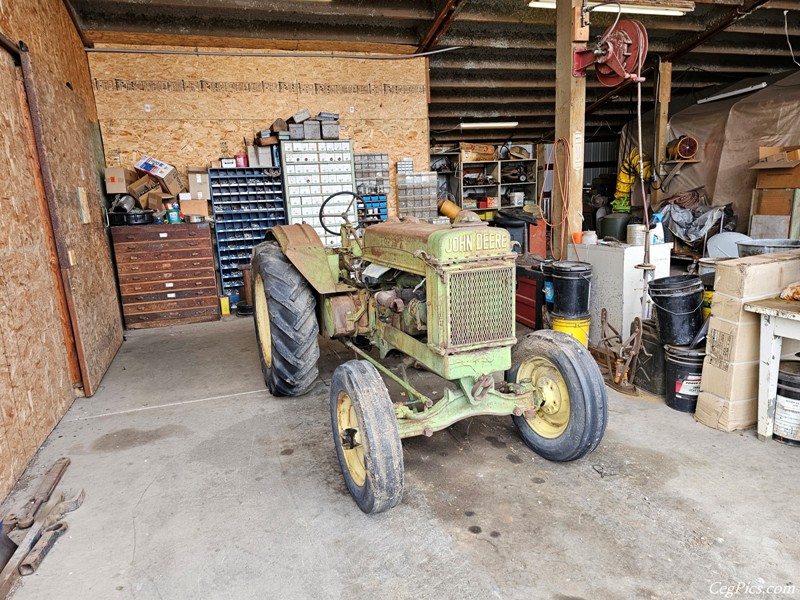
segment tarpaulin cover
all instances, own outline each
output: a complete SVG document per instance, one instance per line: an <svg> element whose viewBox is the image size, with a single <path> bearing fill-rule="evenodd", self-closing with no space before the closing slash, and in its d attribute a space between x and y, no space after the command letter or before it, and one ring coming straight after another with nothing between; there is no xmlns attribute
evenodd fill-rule
<svg viewBox="0 0 800 600"><path fill-rule="evenodd" d="M703 98L733 90L742 89L765 82L769 84L766 88L743 95L698 105L694 103L669 117L668 140L687 134L699 141L698 163L684 164L679 174L671 181L664 197L701 186L705 189L713 205L731 204L738 219L737 230L744 231L748 228L751 201L757 173L751 167L758 162L759 146L787 146L800 145L800 70L789 74L748 79L726 88L698 93L696 97ZM620 162L635 147L636 125L633 121L623 128L620 146ZM653 117L651 112L643 116L643 145L647 153L653 152ZM676 98L673 106L680 105Z"/></svg>

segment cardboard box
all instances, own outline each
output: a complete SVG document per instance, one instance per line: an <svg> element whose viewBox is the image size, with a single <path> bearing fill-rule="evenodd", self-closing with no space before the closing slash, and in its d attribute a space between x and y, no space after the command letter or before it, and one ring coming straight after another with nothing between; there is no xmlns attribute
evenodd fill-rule
<svg viewBox="0 0 800 600"><path fill-rule="evenodd" d="M701 392L698 397L695 415L695 419L702 424L718 430L728 432L750 428L757 424L757 398L751 398L733 401L724 399L707 392Z"/></svg>
<svg viewBox="0 0 800 600"><path fill-rule="evenodd" d="M202 199L180 199L180 208L184 216L202 216L204 217L209 215L208 204L208 200Z"/></svg>
<svg viewBox="0 0 800 600"><path fill-rule="evenodd" d="M715 280L715 296L718 291L737 298L777 297L786 286L796 281L800 281L800 250L779 253L765 254L724 261L717 264Z"/></svg>
<svg viewBox="0 0 800 600"><path fill-rule="evenodd" d="M497 150L495 146L484 144L476 144L461 142L459 146L465 162L476 161L489 161L496 160L497 156Z"/></svg>
<svg viewBox="0 0 800 600"><path fill-rule="evenodd" d="M164 209L164 203L172 202L176 198L172 194L166 193L160 190L148 192L147 197L147 208L158 211Z"/></svg>
<svg viewBox="0 0 800 600"><path fill-rule="evenodd" d="M750 168L757 170L758 173L755 187L759 189L765 189L796 188L800 187L800 160L795 160L791 161L771 162L760 162Z"/></svg>
<svg viewBox="0 0 800 600"><path fill-rule="evenodd" d="M145 175L131 184L127 188L127 193L137 199L139 199L152 191L160 188L160 183L155 179L147 175Z"/></svg>
<svg viewBox="0 0 800 600"><path fill-rule="evenodd" d="M223 168L234 168L236 167L236 163L235 159L231 158L222 158L220 161L222 169Z"/></svg>
<svg viewBox="0 0 800 600"><path fill-rule="evenodd" d="M105 185L107 194L124 194L128 193L127 189L129 185L135 182L139 177L135 171L122 167L112 167L105 170Z"/></svg>
<svg viewBox="0 0 800 600"><path fill-rule="evenodd" d="M752 297L740 298L715 290L714 293L711 306L711 316L730 322L737 323L742 322L750 324L759 322L760 316L754 313L749 312L744 309L744 303L776 297L777 293L772 293L760 294Z"/></svg>
<svg viewBox="0 0 800 600"><path fill-rule="evenodd" d="M259 166L258 158L257 157L256 148L252 145L247 145L248 164L252 167Z"/></svg>
<svg viewBox="0 0 800 600"><path fill-rule="evenodd" d="M325 120L321 122L321 138L327 140L338 140L340 136L340 126L338 121L333 121Z"/></svg>
<svg viewBox="0 0 800 600"><path fill-rule="evenodd" d="M319 121L308 119L303 122L304 132L304 139L315 140L321 139L321 125Z"/></svg>
<svg viewBox="0 0 800 600"><path fill-rule="evenodd" d="M800 160L800 146L790 146L786 147L759 147L759 161L792 160ZM787 158L780 158L782 154Z"/></svg>
<svg viewBox="0 0 800 600"><path fill-rule="evenodd" d="M790 189L765 189L756 191L753 215L765 215L786 216L791 215L794 195L794 190Z"/></svg>
<svg viewBox="0 0 800 600"><path fill-rule="evenodd" d="M189 191L192 195L192 198L205 199L210 199L210 187L208 171L205 167L188 167L187 172L189 187Z"/></svg>
<svg viewBox="0 0 800 600"><path fill-rule="evenodd" d="M759 357L760 333L760 322L759 315L747 312L743 316L745 321L737 323L711 316L706 344L706 354L720 363L737 363L758 361Z"/></svg>
<svg viewBox="0 0 800 600"><path fill-rule="evenodd" d="M290 139L295 140L300 140L304 139L304 128L302 124L289 123L288 128L289 126Z"/></svg>
<svg viewBox="0 0 800 600"><path fill-rule="evenodd" d="M176 195L185 189L183 184L175 167L149 156L145 156L135 164L136 171L143 174L148 174L158 180L163 190L172 194Z"/></svg>
<svg viewBox="0 0 800 600"><path fill-rule="evenodd" d="M757 397L758 393L759 365L759 360L747 362L733 363L711 356L706 356L703 367L701 381L701 391L710 393L725 400L742 400Z"/></svg>
<svg viewBox="0 0 800 600"><path fill-rule="evenodd" d="M256 153L257 165L263 167L273 167L273 155L271 147L256 147Z"/></svg>

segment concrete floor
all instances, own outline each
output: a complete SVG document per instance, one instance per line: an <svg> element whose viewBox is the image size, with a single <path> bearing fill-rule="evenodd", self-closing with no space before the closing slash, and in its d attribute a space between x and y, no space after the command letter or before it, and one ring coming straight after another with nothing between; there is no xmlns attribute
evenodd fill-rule
<svg viewBox="0 0 800 600"><path fill-rule="evenodd" d="M474 418L433 436L405 441L406 493L400 508L372 517L362 514L347 495L333 448L327 406L327 382L335 365L349 358L339 345L324 345L320 380L306 397L274 399L263 388L251 320L231 319L216 323L131 332L94 398L78 400L44 445L4 510L24 500L25 485L62 454L73 459L59 489L86 488L85 504L67 518L70 527L35 575L25 578L13 600L54 599L369 598L577 600L717 598L720 587L796 584L800 565L798 448L758 442L753 432L726 434L705 428L654 399L634 399L611 392L607 438L593 454L572 464L553 464L534 455L520 443L510 418ZM766 592L758 598L792 598Z"/></svg>

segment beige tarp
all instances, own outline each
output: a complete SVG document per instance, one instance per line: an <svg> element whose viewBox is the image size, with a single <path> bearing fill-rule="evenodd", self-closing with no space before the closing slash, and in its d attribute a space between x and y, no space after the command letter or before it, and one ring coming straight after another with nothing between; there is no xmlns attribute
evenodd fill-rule
<svg viewBox="0 0 800 600"><path fill-rule="evenodd" d="M703 104L693 104L671 116L669 122L669 139L689 134L701 143L697 158L702 162L683 165L679 174L670 183L667 196L704 185L708 195L714 205L732 204L738 219L738 230L747 231L751 199L757 173L750 168L758 161L759 146L783 146L800 145L800 70L787 75L748 79L729 87L699 94L701 98L766 82L768 87L745 95ZM635 144L636 126L634 121L624 127L620 147L621 158ZM651 153L653 145L652 111L643 117L643 143L646 152Z"/></svg>

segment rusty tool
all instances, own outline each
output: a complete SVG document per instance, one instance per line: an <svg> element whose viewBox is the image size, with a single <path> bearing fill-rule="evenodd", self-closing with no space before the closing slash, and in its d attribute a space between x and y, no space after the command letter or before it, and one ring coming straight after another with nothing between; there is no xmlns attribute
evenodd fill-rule
<svg viewBox="0 0 800 600"><path fill-rule="evenodd" d="M42 521L42 527L45 529L59 521L67 514L74 511L82 505L85 497L85 492L82 488L73 498L66 499L63 493L61 499L47 514Z"/></svg>
<svg viewBox="0 0 800 600"><path fill-rule="evenodd" d="M66 457L62 457L56 461L47 472L41 481L34 494L26 504L19 514L13 514L8 517L9 521L15 522L17 528L24 529L31 527L37 512L42 505L48 501L53 491L61 479L66 469L70 463L70 459Z"/></svg>
<svg viewBox="0 0 800 600"><path fill-rule="evenodd" d="M642 329L638 316L631 325L631 334L624 342L619 332L608 322L606 308L601 311L601 337L600 344L601 348L597 348L593 354L606 363L600 365L607 385L625 394L634 395L638 394L636 387L632 382L635 375L639 352L642 347Z"/></svg>
<svg viewBox="0 0 800 600"><path fill-rule="evenodd" d="M62 520L42 530L41 536L28 554L19 566L19 573L24 576L33 574L37 569L57 540L62 535L67 531L68 527L67 523Z"/></svg>

